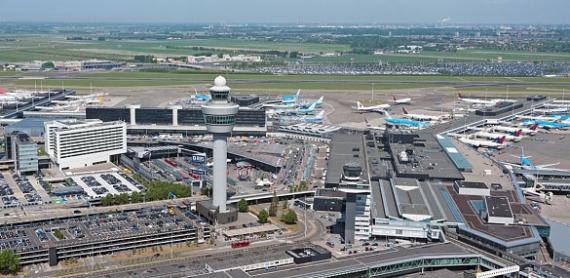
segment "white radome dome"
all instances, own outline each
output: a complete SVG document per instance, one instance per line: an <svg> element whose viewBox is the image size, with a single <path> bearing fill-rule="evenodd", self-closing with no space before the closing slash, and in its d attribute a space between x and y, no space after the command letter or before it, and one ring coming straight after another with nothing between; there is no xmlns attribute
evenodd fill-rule
<svg viewBox="0 0 570 278"><path fill-rule="evenodd" d="M222 76L217 76L214 81L214 85L217 87L222 87L226 86L226 79Z"/></svg>

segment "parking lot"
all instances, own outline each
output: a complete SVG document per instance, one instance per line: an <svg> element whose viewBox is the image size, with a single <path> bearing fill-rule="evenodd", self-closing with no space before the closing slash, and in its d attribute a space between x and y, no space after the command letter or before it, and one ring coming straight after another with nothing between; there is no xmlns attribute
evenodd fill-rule
<svg viewBox="0 0 570 278"><path fill-rule="evenodd" d="M141 185L125 174L112 172L112 173L85 175L75 176L71 178L73 182L82 188L89 197L98 198L111 194L118 195L116 194L126 193L139 192L143 189Z"/></svg>

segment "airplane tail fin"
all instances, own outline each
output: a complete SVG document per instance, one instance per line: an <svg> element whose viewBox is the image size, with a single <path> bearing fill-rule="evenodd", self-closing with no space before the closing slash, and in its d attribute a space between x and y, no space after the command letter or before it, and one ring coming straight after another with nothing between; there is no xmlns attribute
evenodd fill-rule
<svg viewBox="0 0 570 278"><path fill-rule="evenodd" d="M517 137L520 137L522 134L522 130L520 129L516 131L515 131L514 135Z"/></svg>
<svg viewBox="0 0 570 278"><path fill-rule="evenodd" d="M408 111L404 108L406 107L402 107L402 110L404 114L409 114Z"/></svg>
<svg viewBox="0 0 570 278"><path fill-rule="evenodd" d="M393 98L394 102L398 101L397 100L397 99L394 95Z"/></svg>
<svg viewBox="0 0 570 278"><path fill-rule="evenodd" d="M317 101L318 104L322 104L322 103L324 100L324 96L321 96Z"/></svg>
<svg viewBox="0 0 570 278"><path fill-rule="evenodd" d="M300 95L301 91L301 89L298 89L297 93L295 94L295 98L298 99Z"/></svg>
<svg viewBox="0 0 570 278"><path fill-rule="evenodd" d="M317 103L315 102L314 104L313 102L309 108L309 110L314 110L316 107Z"/></svg>
<svg viewBox="0 0 570 278"><path fill-rule="evenodd" d="M500 144L504 144L506 137L507 136L502 136L498 138L498 143Z"/></svg>
<svg viewBox="0 0 570 278"><path fill-rule="evenodd" d="M458 93L458 98L461 99L463 98L463 96L461 92Z"/></svg>
<svg viewBox="0 0 570 278"><path fill-rule="evenodd" d="M357 106L358 109L362 108L362 104L358 101L356 102Z"/></svg>
<svg viewBox="0 0 570 278"><path fill-rule="evenodd" d="M531 125L530 129L532 130L536 130L538 128L538 124L535 123Z"/></svg>

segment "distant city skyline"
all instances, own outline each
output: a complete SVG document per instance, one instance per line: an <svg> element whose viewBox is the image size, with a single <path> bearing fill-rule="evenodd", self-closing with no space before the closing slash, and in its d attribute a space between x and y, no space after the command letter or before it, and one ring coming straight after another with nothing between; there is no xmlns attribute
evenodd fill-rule
<svg viewBox="0 0 570 278"><path fill-rule="evenodd" d="M285 1L273 0L213 0L209 1L175 0L158 1L154 0L80 0L1 0L0 5L0 21L35 22L103 22L134 23L268 23L311 24L434 24L444 22L448 24L570 24L570 18L566 15L570 8L570 0L409 0L405 1L387 0L292 0Z"/></svg>

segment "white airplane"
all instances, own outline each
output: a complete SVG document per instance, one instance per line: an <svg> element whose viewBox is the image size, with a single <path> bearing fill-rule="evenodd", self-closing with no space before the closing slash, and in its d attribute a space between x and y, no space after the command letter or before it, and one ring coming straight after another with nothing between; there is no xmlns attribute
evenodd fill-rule
<svg viewBox="0 0 570 278"><path fill-rule="evenodd" d="M475 98L466 98L460 93L458 93L458 99L463 102L471 104L477 104L485 106L493 106L497 104L499 102L516 102L515 100L503 99L488 99L490 100Z"/></svg>
<svg viewBox="0 0 570 278"><path fill-rule="evenodd" d="M491 128L494 131L499 131L508 132L516 135L518 131L522 134L533 136L537 134L538 133L536 129L537 129L538 125L533 125L535 126L531 126L528 128L521 128L505 126L495 126Z"/></svg>
<svg viewBox="0 0 570 278"><path fill-rule="evenodd" d="M406 118L419 121L440 121L446 118L449 118L449 115L436 116L432 115L420 114L412 114L408 112L405 108L406 107L402 107L403 115Z"/></svg>
<svg viewBox="0 0 570 278"><path fill-rule="evenodd" d="M507 134L498 133L483 131L481 131L476 133L475 134L476 137L489 139L496 140L500 140L498 139L503 138L507 141L515 142L519 142L522 138L518 132L519 136L515 136Z"/></svg>
<svg viewBox="0 0 570 278"><path fill-rule="evenodd" d="M533 116L523 115L519 115L515 118L526 120L530 120L545 121L555 121L559 119L557 117L545 116Z"/></svg>
<svg viewBox="0 0 570 278"><path fill-rule="evenodd" d="M507 145L503 142L505 142L505 138L503 137L496 141L480 140L471 139L467 137L460 137L459 140L461 142L472 146L477 148L481 147L498 149L502 149Z"/></svg>
<svg viewBox="0 0 570 278"><path fill-rule="evenodd" d="M386 109L390 108L390 105L388 104L383 104L371 106L364 106L358 101L355 103L357 104L356 109L355 107L356 112L364 113L365 112L382 112L382 114L385 110Z"/></svg>
<svg viewBox="0 0 570 278"><path fill-rule="evenodd" d="M92 94L83 96L71 95L70 95L66 97L70 99L81 100L92 100L98 98L96 97L100 97L107 96L109 94L107 93L94 93L96 94Z"/></svg>
<svg viewBox="0 0 570 278"><path fill-rule="evenodd" d="M544 108L534 109L534 112L537 113L549 114L550 113L561 113L566 112L570 109L562 107L557 107L559 108Z"/></svg>
<svg viewBox="0 0 570 278"><path fill-rule="evenodd" d="M393 100L394 104L400 105L403 104L410 104L412 100L411 98L402 98L398 99L394 96L393 95Z"/></svg>

